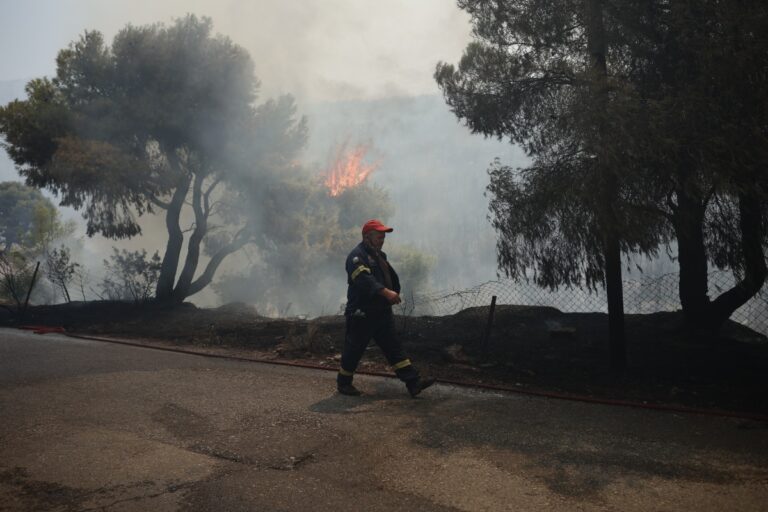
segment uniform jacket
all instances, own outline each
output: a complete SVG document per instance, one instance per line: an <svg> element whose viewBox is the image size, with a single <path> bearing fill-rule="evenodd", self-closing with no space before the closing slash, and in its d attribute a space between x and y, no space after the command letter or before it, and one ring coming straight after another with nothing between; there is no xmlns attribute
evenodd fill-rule
<svg viewBox="0 0 768 512"><path fill-rule="evenodd" d="M358 311L367 314L374 314L378 312L391 311L391 306L385 298L378 294L385 286L384 271L379 264L373 250L361 242L348 254L345 265L348 279L347 304L344 315L351 315ZM393 267L389 265L393 291L400 293L401 289L398 276ZM385 252L380 252L381 257L389 264Z"/></svg>

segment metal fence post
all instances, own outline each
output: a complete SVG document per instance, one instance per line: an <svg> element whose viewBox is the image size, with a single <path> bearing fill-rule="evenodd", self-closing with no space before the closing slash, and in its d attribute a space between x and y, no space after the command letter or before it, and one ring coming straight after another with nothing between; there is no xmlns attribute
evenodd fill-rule
<svg viewBox="0 0 768 512"><path fill-rule="evenodd" d="M22 311L19 319L20 323L23 322L26 315L28 305L31 293L35 283L37 274L39 269L40 263L38 260L27 292L26 297Z"/></svg>
<svg viewBox="0 0 768 512"><path fill-rule="evenodd" d="M485 328L481 342L481 348L484 354L487 353L488 346L490 338L494 315L497 297L496 295L493 295L491 301L487 323Z"/></svg>

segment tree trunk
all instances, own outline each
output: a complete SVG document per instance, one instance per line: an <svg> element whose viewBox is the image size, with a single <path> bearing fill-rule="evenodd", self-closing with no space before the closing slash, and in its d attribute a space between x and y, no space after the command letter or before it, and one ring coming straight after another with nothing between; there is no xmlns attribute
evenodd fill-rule
<svg viewBox="0 0 768 512"><path fill-rule="evenodd" d="M678 243L678 255L680 271L679 294L686 326L689 335L702 339L707 339L716 334L722 326L735 311L758 293L768 276L768 272L762 245L762 235L763 231L760 199L753 194L742 193L738 196L740 219L741 247L744 264L744 278L733 287L711 301L708 294L708 262L704 238L704 215L706 207L698 196L681 189L678 193L678 206L673 213L673 223Z"/></svg>
<svg viewBox="0 0 768 512"><path fill-rule="evenodd" d="M673 224L678 244L678 257L680 273L679 288L679 294L685 322L689 332L693 334L701 332L705 325L709 306L708 287L708 275L707 256L704 241L703 227L705 207L700 197L685 188L681 187L677 192L677 205L673 212Z"/></svg>
<svg viewBox="0 0 768 512"><path fill-rule="evenodd" d="M614 234L606 240L605 256L606 286L609 320L609 346L611 367L615 370L621 372L626 368L626 344L623 301L623 289L620 248L618 237Z"/></svg>
<svg viewBox="0 0 768 512"><path fill-rule="evenodd" d="M707 321L711 330L716 333L735 311L758 293L768 277L768 270L762 244L762 237L763 231L760 199L753 194L741 193L739 197L739 209L740 217L739 221L741 236L741 247L744 260L744 272L743 279L737 283L734 287L718 296L709 306Z"/></svg>
<svg viewBox="0 0 768 512"><path fill-rule="evenodd" d="M168 231L168 240L157 285L156 298L159 302L165 302L173 300L173 290L181 251L184 239L180 224L180 215L191 181L191 175L185 174L180 180L178 186L174 192L169 206L166 212L166 227Z"/></svg>
<svg viewBox="0 0 768 512"><path fill-rule="evenodd" d="M202 203L202 185L205 178L203 174L196 174L194 179L192 200L193 204L193 210L195 217L195 228L190 236L187 248L187 253L184 265L180 274L176 285L173 291L173 296L172 301L176 303L182 303L186 297L190 295L189 290L199 261L200 247L203 239L207 231L207 213L203 210Z"/></svg>
<svg viewBox="0 0 768 512"><path fill-rule="evenodd" d="M600 227L603 237L603 249L605 261L605 274L609 321L609 347L611 367L616 371L621 372L626 368L626 341L625 337L620 245L615 208L617 193L617 178L607 166L607 159L605 155L605 117L608 98L606 54L606 47L602 0L585 0L585 8L587 32L587 42L590 59L590 71L593 75L592 86L592 93L596 104L600 110L597 116L598 124L596 128L597 138L594 149L597 156L598 173L600 177L601 210L598 214Z"/></svg>

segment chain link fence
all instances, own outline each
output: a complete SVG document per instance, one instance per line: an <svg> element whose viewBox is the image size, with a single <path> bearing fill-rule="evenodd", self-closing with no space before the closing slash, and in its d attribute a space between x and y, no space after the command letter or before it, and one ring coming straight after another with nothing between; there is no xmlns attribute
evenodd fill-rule
<svg viewBox="0 0 768 512"><path fill-rule="evenodd" d="M607 304L604 289L594 292L579 288L561 289L553 292L539 287L532 283L518 282L507 279L487 282L466 290L434 292L407 296L396 313L406 316L446 316L471 308L478 308L478 314L487 316L492 297L496 296L496 304L538 306L550 306L567 313L584 312L607 312ZM679 273L671 273L653 278L623 281L624 309L626 314L644 314L675 311L681 309L678 289ZM735 312L730 318L768 337L768 290L764 286L759 293ZM735 285L735 278L729 271L715 271L708 275L710 297L715 297Z"/></svg>

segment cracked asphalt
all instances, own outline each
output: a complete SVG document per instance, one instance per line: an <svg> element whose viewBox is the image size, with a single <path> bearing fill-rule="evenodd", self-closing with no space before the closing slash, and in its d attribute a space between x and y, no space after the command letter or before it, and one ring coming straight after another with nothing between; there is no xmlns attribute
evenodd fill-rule
<svg viewBox="0 0 768 512"><path fill-rule="evenodd" d="M334 394L334 373L207 358L0 328L0 511L63 511L295 511L338 510L361 511L507 511L635 510L764 511L768 502L768 425L758 422L586 404L436 385L414 401L396 380L361 376L356 381L366 394L358 398Z"/></svg>

